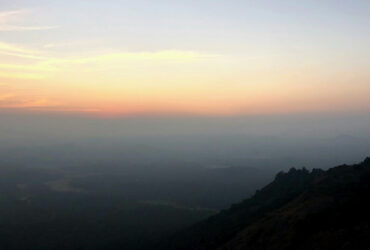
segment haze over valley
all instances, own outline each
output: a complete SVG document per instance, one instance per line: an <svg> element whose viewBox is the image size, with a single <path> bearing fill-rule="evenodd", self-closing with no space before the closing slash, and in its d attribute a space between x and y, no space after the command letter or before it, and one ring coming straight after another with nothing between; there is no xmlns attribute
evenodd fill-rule
<svg viewBox="0 0 370 250"><path fill-rule="evenodd" d="M370 249L369 235L370 159L370 2L365 0L292 1L286 0L158 0L154 1L0 0L0 249L9 250L249 250L287 250Z"/></svg>

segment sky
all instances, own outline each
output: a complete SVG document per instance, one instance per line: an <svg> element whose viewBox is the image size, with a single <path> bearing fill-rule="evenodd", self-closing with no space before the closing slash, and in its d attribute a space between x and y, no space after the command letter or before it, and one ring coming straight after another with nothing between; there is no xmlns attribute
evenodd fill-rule
<svg viewBox="0 0 370 250"><path fill-rule="evenodd" d="M370 113L370 0L287 1L217 0L155 0L118 1L46 0L0 0L0 111L31 113L73 114L98 117L118 117L130 115L185 114L208 116L325 113Z"/></svg>

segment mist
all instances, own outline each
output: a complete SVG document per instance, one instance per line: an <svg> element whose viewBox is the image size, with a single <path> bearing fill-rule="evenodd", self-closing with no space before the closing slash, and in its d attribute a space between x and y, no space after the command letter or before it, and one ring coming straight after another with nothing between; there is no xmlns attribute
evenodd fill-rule
<svg viewBox="0 0 370 250"><path fill-rule="evenodd" d="M151 115L120 118L102 118L49 114L2 112L0 116L1 152L1 161L10 162L19 164L54 168L63 165L109 162L118 164L123 161L130 162L138 165L150 162L191 162L203 167L216 166L251 166L261 168L285 169L293 166L322 167L343 162L351 163L366 156L370 143L370 116L366 114L329 114L269 115L215 117L209 116ZM55 159L49 161L44 159Z"/></svg>

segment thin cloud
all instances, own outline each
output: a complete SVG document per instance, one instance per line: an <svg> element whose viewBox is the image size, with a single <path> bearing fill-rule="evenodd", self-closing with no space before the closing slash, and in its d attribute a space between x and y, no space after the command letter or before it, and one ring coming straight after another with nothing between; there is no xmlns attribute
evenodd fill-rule
<svg viewBox="0 0 370 250"><path fill-rule="evenodd" d="M14 94L10 93L5 93L7 94L0 94L0 102L2 102L10 99L10 98L14 97Z"/></svg>
<svg viewBox="0 0 370 250"><path fill-rule="evenodd" d="M57 108L63 105L55 100L52 100L44 96L38 96L23 94L18 93L18 90L14 91L14 86L5 87L0 88L1 93L0 94L0 109L24 109L47 108Z"/></svg>
<svg viewBox="0 0 370 250"><path fill-rule="evenodd" d="M46 78L46 76L45 74L35 73L26 73L8 72L0 72L0 78L18 79L26 79L24 80L31 79L42 79Z"/></svg>
<svg viewBox="0 0 370 250"><path fill-rule="evenodd" d="M35 31L50 30L58 28L58 26L33 26L15 25L11 22L18 19L26 13L32 12L29 10L16 10L14 11L10 11L0 12L0 32L3 31Z"/></svg>
<svg viewBox="0 0 370 250"><path fill-rule="evenodd" d="M98 40L96 39L92 40L88 40L70 41L65 41L54 43L50 43L43 45L43 48L47 49L58 48L68 47L83 46L87 44L91 44L96 41Z"/></svg>
<svg viewBox="0 0 370 250"><path fill-rule="evenodd" d="M13 93L9 92L10 93L0 94L0 109L30 110L44 111L63 112L73 112L92 113L96 113L102 110L92 107L87 108L79 107L75 107L63 104L63 103L43 97L28 97L17 95Z"/></svg>
<svg viewBox="0 0 370 250"><path fill-rule="evenodd" d="M0 25L0 31L34 31L51 30L56 29L59 27L57 26L23 26L5 25Z"/></svg>
<svg viewBox="0 0 370 250"><path fill-rule="evenodd" d="M45 63L52 64L75 64L98 63L102 63L116 61L126 62L143 61L166 61L171 60L172 62L177 61L181 62L191 60L212 58L218 55L205 54L192 51L168 50L162 50L164 51L150 52L128 52L108 53L100 55L87 57L83 57L60 59L52 59L45 61Z"/></svg>
<svg viewBox="0 0 370 250"><path fill-rule="evenodd" d="M37 51L29 49L28 49L15 45L7 43L0 42L0 51L17 52L17 53L28 54L33 54Z"/></svg>
<svg viewBox="0 0 370 250"><path fill-rule="evenodd" d="M0 54L3 55L5 55L10 56L23 58L28 59L42 60L46 59L45 57L34 55L18 53L6 51L1 51L0 49Z"/></svg>
<svg viewBox="0 0 370 250"><path fill-rule="evenodd" d="M0 54L4 55L20 57L24 58L41 60L46 58L39 55L40 53L39 51L22 47L17 45L1 42L0 43Z"/></svg>
<svg viewBox="0 0 370 250"><path fill-rule="evenodd" d="M29 12L29 10L16 10L14 11L8 11L0 12L0 23L5 23L10 21L14 19L15 17L25 13Z"/></svg>
<svg viewBox="0 0 370 250"><path fill-rule="evenodd" d="M24 64L1 64L0 62L0 68L5 69L23 70L31 70L48 71L53 71L56 69L49 65L39 64L28 64L30 65Z"/></svg>
<svg viewBox="0 0 370 250"><path fill-rule="evenodd" d="M42 98L32 98L34 99L24 98L17 96L12 95L4 98L5 99L0 99L0 108L7 108L22 109L43 108L51 108L61 106L61 103L49 100L50 99Z"/></svg>
<svg viewBox="0 0 370 250"><path fill-rule="evenodd" d="M45 57L35 55L36 51L18 47L10 44L0 43L0 54L15 54L16 56L27 57L38 59L37 62L29 64L16 64L0 63L0 77L6 78L27 79L43 79L58 71L59 71L77 64L107 64L113 62L118 63L122 63L161 62L174 63L172 62L191 63L195 60L201 60L215 57L218 55L205 54L192 51L184 51L168 50L153 52L132 52L108 53L100 55L84 57L61 58Z"/></svg>

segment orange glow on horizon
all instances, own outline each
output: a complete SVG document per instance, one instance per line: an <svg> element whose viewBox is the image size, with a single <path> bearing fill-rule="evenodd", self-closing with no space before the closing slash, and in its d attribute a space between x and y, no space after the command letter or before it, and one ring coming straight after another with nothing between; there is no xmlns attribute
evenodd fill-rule
<svg viewBox="0 0 370 250"><path fill-rule="evenodd" d="M48 13L38 13L33 9L0 11L0 34L7 34L0 41L0 110L36 112L69 113L102 117L115 117L146 114L184 114L225 116L243 114L274 114L312 112L337 112L370 111L370 78L368 59L370 50L365 40L353 38L350 42L339 32L328 36L303 36L300 26L295 26L286 34L270 32L275 23L270 23L263 28L253 22L244 25L257 26L243 37L240 33L246 27L240 26L238 31L231 30L232 39L212 28L213 23L202 22L204 16L198 17L199 26L207 23L212 36L207 38L198 35L197 29L183 30L191 34L188 40L174 37L160 26L151 27L158 17L147 20L145 32L140 30L141 22L117 33L104 29L98 31L99 36L90 35L82 18L72 25L64 20L54 20ZM36 14L45 17L45 23L28 24ZM153 41L143 39L142 34L152 34ZM108 36L100 39L101 31ZM92 25L89 31L93 32L96 27ZM285 23L287 28L292 23ZM61 22L54 23L48 19ZM41 36L34 36L34 32Z"/></svg>

